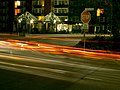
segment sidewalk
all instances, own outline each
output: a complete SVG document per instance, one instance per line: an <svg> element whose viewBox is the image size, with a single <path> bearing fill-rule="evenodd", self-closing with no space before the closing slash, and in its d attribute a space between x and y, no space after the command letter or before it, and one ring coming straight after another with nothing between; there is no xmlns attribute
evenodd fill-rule
<svg viewBox="0 0 120 90"><path fill-rule="evenodd" d="M8 34L0 33L0 37L6 39L15 39L16 41L16 39L20 40L33 41L41 42L51 44L61 45L70 46L74 46L85 37L84 36L83 34L27 34L24 36L18 36L18 34ZM95 34L86 34L85 36L86 38L90 38L95 36ZM111 35L105 34L101 35L103 36L108 37Z"/></svg>
<svg viewBox="0 0 120 90"><path fill-rule="evenodd" d="M74 35L67 35L69 34L65 35L67 34L62 35L52 34L47 34L33 35L19 36L15 34L11 35L13 34L0 34L0 39L9 39L20 40L29 41L33 41L45 43L50 44L62 45L69 46L74 46L80 41L79 37L82 37L77 35L76 36ZM69 38L71 39L68 39Z"/></svg>

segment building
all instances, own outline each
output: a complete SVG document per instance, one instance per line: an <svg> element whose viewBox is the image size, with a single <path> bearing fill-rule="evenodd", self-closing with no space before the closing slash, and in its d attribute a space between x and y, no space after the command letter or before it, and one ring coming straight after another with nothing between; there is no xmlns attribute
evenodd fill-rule
<svg viewBox="0 0 120 90"><path fill-rule="evenodd" d="M0 32L12 32L13 28L14 27L10 27L13 25L14 14L12 13L14 13L12 5L13 5L13 0L0 0Z"/></svg>
<svg viewBox="0 0 120 90"><path fill-rule="evenodd" d="M68 21L69 6L69 0L46 0L45 7L45 16L47 14L51 16L50 20L51 18L51 21L47 21L45 24L46 29L47 31L50 30L50 32L57 32L61 30L61 31L65 29L61 27L65 26L63 24L59 24L58 26L58 23L62 22L60 23L65 23L63 22ZM56 15L59 19L61 19L57 21L56 19L55 20ZM48 4L49 2L49 6ZM59 21L61 22L57 22Z"/></svg>
<svg viewBox="0 0 120 90"><path fill-rule="evenodd" d="M52 5L53 11L55 14L56 15L63 21L68 21L68 17L69 9L69 0L53 0L53 7Z"/></svg>
<svg viewBox="0 0 120 90"><path fill-rule="evenodd" d="M111 18L112 20L112 13L111 0L74 0L0 0L0 32L15 32L19 29L16 28L18 27L17 23L16 18L21 15L27 11L36 17L38 17L37 18L39 22L35 27L41 29L42 31L44 27L43 22L45 16L51 12L52 12L57 16L60 18L62 24L63 23L72 24L72 29L76 30L78 30L74 32L78 32L81 33L81 20L80 16L82 12L85 8L94 8L94 11L90 11L91 15L91 19L90 24L92 27L92 29L90 26L88 33L107 33L106 29L107 30L111 29L112 23Z"/></svg>
<svg viewBox="0 0 120 90"><path fill-rule="evenodd" d="M86 32L89 33L95 33L93 34L97 33L98 34L109 33L111 30L112 22L111 24L112 18L112 9L111 5L112 1L110 0L70 0L69 3L69 21L72 23L76 23L76 25L74 25L74 32L78 32L80 31L82 33L80 30L79 26L79 22L81 22L81 14L84 9L85 11L85 8L94 8L94 11L90 11L91 15L91 19L89 23L89 31Z"/></svg>

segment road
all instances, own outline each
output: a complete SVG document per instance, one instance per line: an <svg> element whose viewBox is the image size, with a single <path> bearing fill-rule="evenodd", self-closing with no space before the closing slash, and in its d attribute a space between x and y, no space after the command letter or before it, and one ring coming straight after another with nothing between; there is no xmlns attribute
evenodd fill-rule
<svg viewBox="0 0 120 90"><path fill-rule="evenodd" d="M107 56L103 56L102 50L99 55L98 51L92 52L88 50L86 51L80 50L76 50L76 48L64 46L60 46L52 45L41 43L26 42L14 40L8 40L6 41L1 41L0 44L0 69L1 67L0 74L1 74L0 81L1 79L0 86L1 90L120 90L120 86L119 88L120 82L120 59L118 54L114 54L110 53L109 54L103 53ZM4 70L8 70L9 71L4 71Z"/></svg>

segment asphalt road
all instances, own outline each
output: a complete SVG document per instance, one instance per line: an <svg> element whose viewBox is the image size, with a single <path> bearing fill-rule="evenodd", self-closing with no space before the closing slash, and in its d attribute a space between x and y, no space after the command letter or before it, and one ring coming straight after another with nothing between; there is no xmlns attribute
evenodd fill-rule
<svg viewBox="0 0 120 90"><path fill-rule="evenodd" d="M120 64L119 60L114 59L110 60L103 57L100 59L86 58L81 57L83 56L76 56L68 54L54 54L38 51L25 49L23 48L17 48L7 45L1 45L0 48L0 90L120 90Z"/></svg>

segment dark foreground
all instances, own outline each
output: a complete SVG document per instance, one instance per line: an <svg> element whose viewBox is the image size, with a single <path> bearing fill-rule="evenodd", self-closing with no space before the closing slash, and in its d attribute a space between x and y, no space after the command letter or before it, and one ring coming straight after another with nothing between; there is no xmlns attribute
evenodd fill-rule
<svg viewBox="0 0 120 90"><path fill-rule="evenodd" d="M64 90L68 87L71 86L72 83L71 83L64 81L57 80L43 77L36 76L27 74L20 73L11 71L3 70L0 69L0 90Z"/></svg>
<svg viewBox="0 0 120 90"><path fill-rule="evenodd" d="M119 86L118 88L114 88L109 85L106 86L108 87L105 87L101 85L100 86L99 88L96 84L92 85L90 84L92 83L88 82L89 84L82 83L84 82L84 79L79 80L82 82L78 84L74 84L77 82L69 82L60 80L52 79L44 77L37 76L26 74L15 72L11 71L3 70L0 69L0 90L120 90Z"/></svg>

